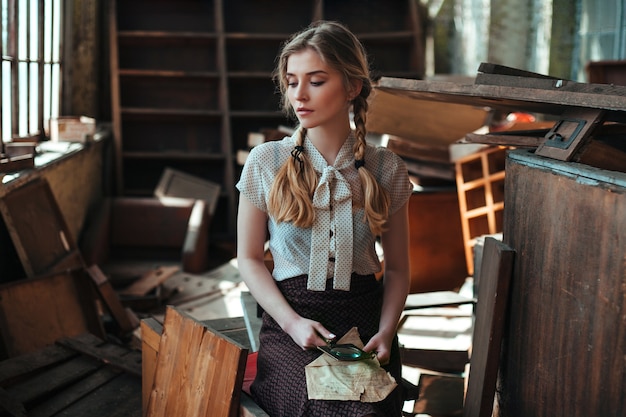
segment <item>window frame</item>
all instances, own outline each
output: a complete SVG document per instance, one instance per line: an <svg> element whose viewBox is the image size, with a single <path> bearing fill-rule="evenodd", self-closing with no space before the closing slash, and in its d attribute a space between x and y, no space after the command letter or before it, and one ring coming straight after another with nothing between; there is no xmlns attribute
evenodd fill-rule
<svg viewBox="0 0 626 417"><path fill-rule="evenodd" d="M41 141L49 138L49 127L51 119L59 116L62 103L62 86L64 66L64 54L63 39L66 3L62 0L0 0L0 51L2 58L0 69L0 144L15 141Z"/></svg>

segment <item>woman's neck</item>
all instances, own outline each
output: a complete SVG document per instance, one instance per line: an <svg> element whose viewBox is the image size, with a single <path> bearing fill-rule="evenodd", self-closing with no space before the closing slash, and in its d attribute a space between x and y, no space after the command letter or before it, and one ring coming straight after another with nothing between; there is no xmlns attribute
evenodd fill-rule
<svg viewBox="0 0 626 417"><path fill-rule="evenodd" d="M349 135L351 131L349 124L348 124L343 128L326 129L321 127L312 128L307 130L307 136L312 143L324 158L328 164L332 165L335 161L339 152Z"/></svg>

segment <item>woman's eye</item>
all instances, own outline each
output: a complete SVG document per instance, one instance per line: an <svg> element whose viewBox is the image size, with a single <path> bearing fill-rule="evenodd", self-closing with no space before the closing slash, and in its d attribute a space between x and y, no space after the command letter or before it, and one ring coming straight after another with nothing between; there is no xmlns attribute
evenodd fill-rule
<svg viewBox="0 0 626 417"><path fill-rule="evenodd" d="M297 82L290 82L286 84L290 87L294 87L297 86Z"/></svg>
<svg viewBox="0 0 626 417"><path fill-rule="evenodd" d="M314 86L320 86L324 84L324 82L322 81L318 81L314 82L311 82L311 85Z"/></svg>

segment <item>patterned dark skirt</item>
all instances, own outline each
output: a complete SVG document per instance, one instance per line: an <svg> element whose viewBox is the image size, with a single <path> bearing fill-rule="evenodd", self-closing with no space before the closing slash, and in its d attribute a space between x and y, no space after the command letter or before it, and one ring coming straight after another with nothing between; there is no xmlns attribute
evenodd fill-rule
<svg viewBox="0 0 626 417"><path fill-rule="evenodd" d="M251 393L256 402L272 417L357 417L373 414L384 417L398 417L402 415L403 395L401 387L401 363L397 337L394 341L390 363L384 367L396 380L399 385L385 400L375 403L366 403L357 401L309 400L307 394L305 372L305 366L322 354L315 350L302 350L277 324L267 313L263 313L263 322L260 334L260 345L257 361L257 375L251 386ZM332 280L329 280L326 291L310 291L306 290L307 276L301 276L285 280L277 283L281 291L296 311L304 317L321 322L328 329L340 337L353 327L357 327L364 344L377 332L378 328L383 297L383 284L373 276L363 276L353 275L350 291L332 290Z"/></svg>

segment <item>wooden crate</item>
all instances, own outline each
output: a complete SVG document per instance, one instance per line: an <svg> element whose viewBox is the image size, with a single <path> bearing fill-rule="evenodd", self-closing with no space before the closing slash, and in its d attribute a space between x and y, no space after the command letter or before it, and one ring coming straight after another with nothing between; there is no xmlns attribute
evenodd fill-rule
<svg viewBox="0 0 626 417"><path fill-rule="evenodd" d="M0 211L24 270L27 277L33 277L39 275L68 269L77 268L83 265L82 258L64 217L59 208L47 180L39 177L30 182L7 193L0 201ZM22 277L10 277L14 279Z"/></svg>
<svg viewBox="0 0 626 417"><path fill-rule="evenodd" d="M83 270L74 270L28 279L21 280L0 286L0 338L2 345L0 349L8 358L35 351L53 343L61 337L78 335L87 332L102 336L104 332L95 306L95 294L89 278Z"/></svg>

